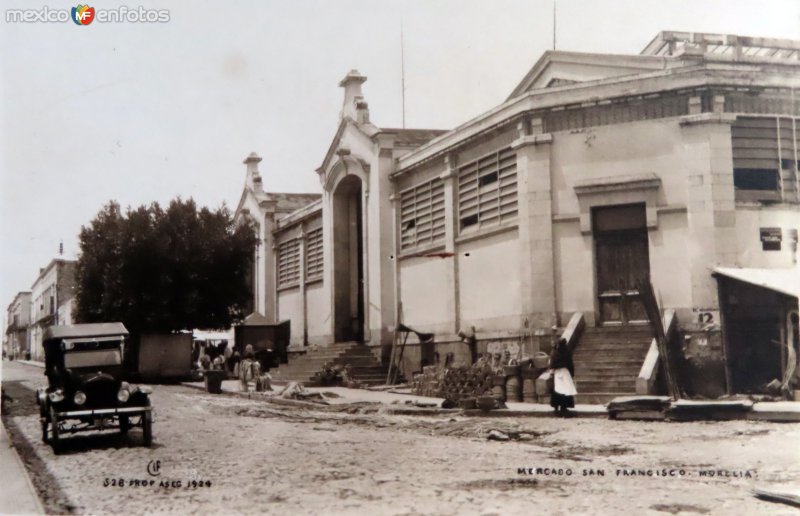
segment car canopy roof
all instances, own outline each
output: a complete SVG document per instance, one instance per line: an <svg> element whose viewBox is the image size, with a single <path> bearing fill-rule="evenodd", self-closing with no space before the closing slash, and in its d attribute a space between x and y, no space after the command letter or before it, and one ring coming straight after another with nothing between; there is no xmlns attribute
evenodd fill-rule
<svg viewBox="0 0 800 516"><path fill-rule="evenodd" d="M95 338L111 336L128 336L128 332L124 325L120 322L111 322L107 323L98 323L80 324L53 326L47 329L44 335L44 340L61 339Z"/></svg>

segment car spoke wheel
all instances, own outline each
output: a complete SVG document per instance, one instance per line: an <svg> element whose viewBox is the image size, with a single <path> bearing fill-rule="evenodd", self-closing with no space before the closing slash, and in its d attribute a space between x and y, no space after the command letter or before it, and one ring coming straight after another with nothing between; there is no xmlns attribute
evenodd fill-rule
<svg viewBox="0 0 800 516"><path fill-rule="evenodd" d="M54 407L50 406L50 416L51 436L51 445L55 454L59 454L61 450L61 444L60 440L58 422L57 413Z"/></svg>

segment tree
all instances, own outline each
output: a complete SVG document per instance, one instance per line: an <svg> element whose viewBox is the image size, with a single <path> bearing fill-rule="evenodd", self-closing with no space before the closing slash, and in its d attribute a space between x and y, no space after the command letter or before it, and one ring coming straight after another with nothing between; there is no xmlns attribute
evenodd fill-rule
<svg viewBox="0 0 800 516"><path fill-rule="evenodd" d="M80 254L76 271L77 296L76 319L81 322L122 321L132 334L164 332L197 328L224 328L241 319L252 295L248 279L252 267L256 239L253 229L248 225L235 226L229 210L224 206L214 211L204 208L198 209L194 201L175 199L164 210L156 203L121 212L119 204L112 201L105 205L89 225L80 229Z"/></svg>

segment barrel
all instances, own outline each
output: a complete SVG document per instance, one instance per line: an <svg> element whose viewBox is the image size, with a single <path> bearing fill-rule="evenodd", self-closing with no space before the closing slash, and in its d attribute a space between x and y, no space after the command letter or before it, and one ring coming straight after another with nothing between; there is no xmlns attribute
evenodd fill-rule
<svg viewBox="0 0 800 516"><path fill-rule="evenodd" d="M506 396L508 401L517 402L522 401L521 397L520 384L520 378L517 376L508 376L506 384Z"/></svg>
<svg viewBox="0 0 800 516"><path fill-rule="evenodd" d="M536 402L535 383L535 378L523 378L522 385L522 394L524 402L534 403Z"/></svg>
<svg viewBox="0 0 800 516"><path fill-rule="evenodd" d="M492 396L497 399L501 401L505 401L505 386L495 385L492 389Z"/></svg>

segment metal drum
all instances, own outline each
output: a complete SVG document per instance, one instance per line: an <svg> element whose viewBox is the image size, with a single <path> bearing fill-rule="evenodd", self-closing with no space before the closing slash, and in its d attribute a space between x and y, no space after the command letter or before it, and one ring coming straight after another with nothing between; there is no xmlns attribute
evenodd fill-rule
<svg viewBox="0 0 800 516"><path fill-rule="evenodd" d="M535 403L536 399L535 386L535 378L524 378L522 384L522 394L524 402Z"/></svg>
<svg viewBox="0 0 800 516"><path fill-rule="evenodd" d="M492 389L492 396L497 399L501 401L505 401L505 397L506 395L504 386L496 385L494 385Z"/></svg>
<svg viewBox="0 0 800 516"><path fill-rule="evenodd" d="M506 396L508 401L517 402L522 401L520 386L520 378L517 376L508 376L506 384Z"/></svg>

